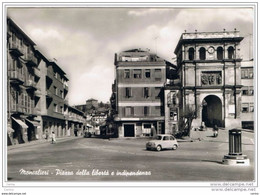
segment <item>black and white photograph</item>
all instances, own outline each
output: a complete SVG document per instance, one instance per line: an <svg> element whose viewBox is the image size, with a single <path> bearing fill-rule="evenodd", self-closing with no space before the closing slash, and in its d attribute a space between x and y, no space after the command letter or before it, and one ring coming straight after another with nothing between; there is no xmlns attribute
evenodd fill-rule
<svg viewBox="0 0 260 195"><path fill-rule="evenodd" d="M58 3L36 2L2 2L2 139L2 195L66 194L87 193L90 187L148 187L155 194L160 193L160 188L169 188L168 192L209 194L258 194L257 86L258 2L204 3L162 3L156 2L140 3L62 2Z"/></svg>

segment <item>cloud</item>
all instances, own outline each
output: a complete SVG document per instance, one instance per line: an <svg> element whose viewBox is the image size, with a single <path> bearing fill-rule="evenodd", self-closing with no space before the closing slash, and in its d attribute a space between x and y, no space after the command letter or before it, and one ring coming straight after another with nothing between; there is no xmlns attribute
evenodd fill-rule
<svg viewBox="0 0 260 195"><path fill-rule="evenodd" d="M59 33L55 30L51 29L45 29L35 28L37 29L32 29L31 34L32 38L35 39L36 39L40 41L53 40L63 41L64 40L62 36L63 35Z"/></svg>
<svg viewBox="0 0 260 195"><path fill-rule="evenodd" d="M13 19L49 58L56 58L60 67L66 72L70 80L69 85L69 102L72 104L80 104L85 102L85 100L92 97L104 101L108 101L111 94L111 86L114 80L114 54L128 49L137 48L149 49L164 59L171 61L174 56L174 50L182 33L186 30L193 33L196 28L199 31L222 31L224 27L228 30L238 29L245 35L252 32L253 22L253 10L242 8L229 9L217 8L182 8L90 8L85 7L77 8L45 8L22 8L8 9L8 12ZM241 47L241 52L248 51L248 47Z"/></svg>
<svg viewBox="0 0 260 195"><path fill-rule="evenodd" d="M143 16L141 17L154 14L161 14L167 12L165 11L169 11L169 9L162 8L160 9L156 8L152 9L154 8L146 9L148 8L144 9L138 8L136 10L132 10L128 11L128 15L131 16L136 16L138 17Z"/></svg>

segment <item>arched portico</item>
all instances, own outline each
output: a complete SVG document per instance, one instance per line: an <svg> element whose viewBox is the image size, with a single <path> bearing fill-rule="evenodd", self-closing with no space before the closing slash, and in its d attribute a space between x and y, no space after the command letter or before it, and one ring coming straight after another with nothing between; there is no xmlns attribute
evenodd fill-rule
<svg viewBox="0 0 260 195"><path fill-rule="evenodd" d="M207 127L213 127L213 125L221 126L221 127L223 126L222 113L222 103L220 98L215 95L209 95L205 97L202 102L202 122L204 122Z"/></svg>

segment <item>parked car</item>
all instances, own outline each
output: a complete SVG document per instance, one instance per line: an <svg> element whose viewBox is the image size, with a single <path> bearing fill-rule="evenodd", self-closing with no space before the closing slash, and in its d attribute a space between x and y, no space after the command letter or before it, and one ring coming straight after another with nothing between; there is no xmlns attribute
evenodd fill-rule
<svg viewBox="0 0 260 195"><path fill-rule="evenodd" d="M171 135L165 134L158 134L155 139L152 140L146 143L146 149L149 150L154 150L161 151L162 149L166 149L166 148L175 150L177 149L179 145L175 137Z"/></svg>

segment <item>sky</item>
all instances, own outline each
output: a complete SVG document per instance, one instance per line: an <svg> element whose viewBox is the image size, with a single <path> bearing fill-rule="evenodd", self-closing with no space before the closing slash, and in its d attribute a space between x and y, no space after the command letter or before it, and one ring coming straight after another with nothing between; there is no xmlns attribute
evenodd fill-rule
<svg viewBox="0 0 260 195"><path fill-rule="evenodd" d="M100 101L105 102L109 101L112 91L112 84L114 80L114 54L126 50L136 48L148 49L164 59L174 63L174 50L182 33L186 30L188 32L201 32L227 31L232 31L236 28L244 38L241 44L241 53L244 60L252 58L252 38L254 23L254 10L251 8L239 7L234 8L220 7L210 8L166 7L162 8L120 7L74 7L70 6L64 7L46 7L43 3L42 7L8 7L7 13L16 23L36 44L38 49L44 53L48 59L56 59L58 64L66 73L69 79L69 91L68 96L70 105L85 104L87 99L94 98Z"/></svg>

